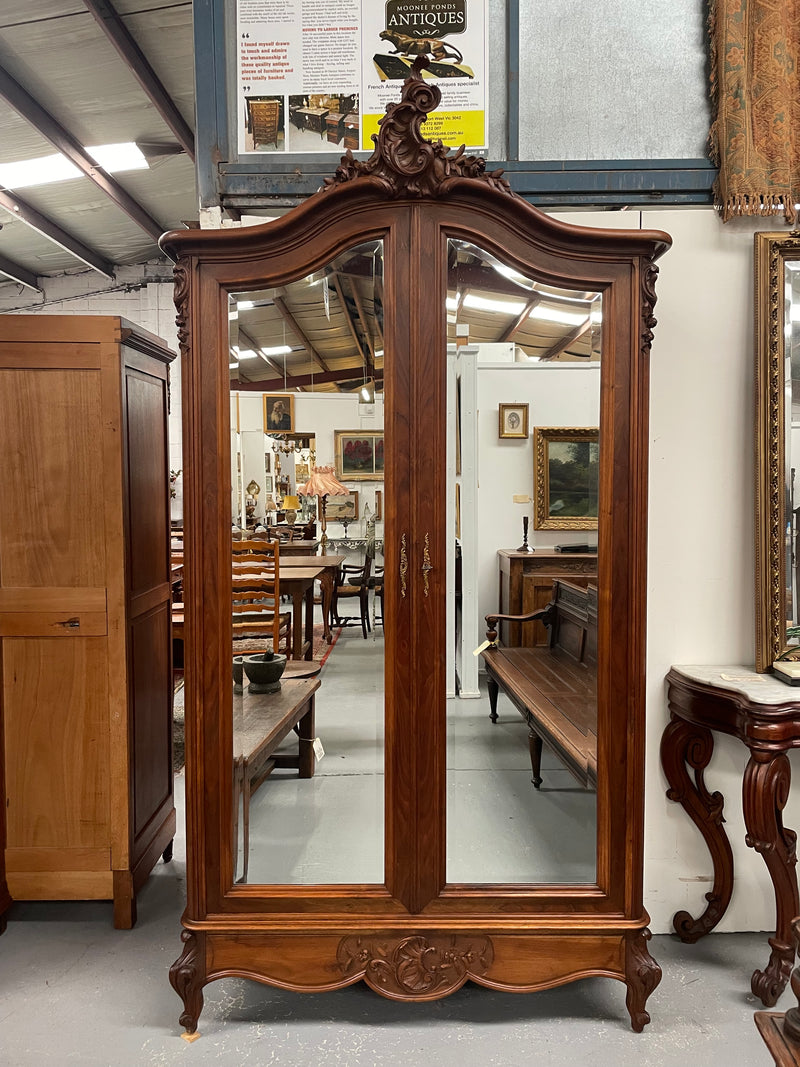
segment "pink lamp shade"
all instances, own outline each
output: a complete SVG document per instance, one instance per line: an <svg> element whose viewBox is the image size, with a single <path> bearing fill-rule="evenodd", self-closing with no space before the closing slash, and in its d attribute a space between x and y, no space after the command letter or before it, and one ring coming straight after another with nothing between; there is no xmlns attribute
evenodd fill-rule
<svg viewBox="0 0 800 1067"><path fill-rule="evenodd" d="M315 466L309 479L305 484L297 488L297 494L307 496L319 496L346 494L351 491L336 478L334 468L329 466Z"/></svg>

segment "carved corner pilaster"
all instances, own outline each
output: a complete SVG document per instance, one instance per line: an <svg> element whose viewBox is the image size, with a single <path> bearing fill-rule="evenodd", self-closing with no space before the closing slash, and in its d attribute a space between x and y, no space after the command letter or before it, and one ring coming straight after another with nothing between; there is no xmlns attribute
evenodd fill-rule
<svg viewBox="0 0 800 1067"><path fill-rule="evenodd" d="M184 929L180 935L184 946L183 952L170 969L169 976L171 984L183 1003L184 1009L179 1021L187 1033L196 1032L204 1001L202 989L205 982L205 953L204 936Z"/></svg>
<svg viewBox="0 0 800 1067"><path fill-rule="evenodd" d="M659 269L655 264L649 263L642 272L641 281L641 314L642 318L641 337L641 351L644 356L649 356L655 328L657 321L653 313L657 299L655 287Z"/></svg>
<svg viewBox="0 0 800 1067"><path fill-rule="evenodd" d="M189 322L189 266L185 260L179 260L174 267L174 290L173 299L177 313L175 321L178 331L178 340L181 358L184 365L189 353L191 338L191 334Z"/></svg>
<svg viewBox="0 0 800 1067"><path fill-rule="evenodd" d="M632 1029L639 1034L650 1021L650 1015L645 1009L646 1000L660 982L662 975L661 969L650 954L647 945L652 935L648 927L638 931L634 931L626 936L625 966L627 990L626 1005L630 1015Z"/></svg>
<svg viewBox="0 0 800 1067"><path fill-rule="evenodd" d="M337 961L345 977L362 977L373 990L391 999L406 1000L428 1000L446 996L458 989L471 977L480 977L486 974L493 960L493 947L490 939L482 936L432 934L427 936L418 935L406 937L349 936L342 939L337 952Z"/></svg>

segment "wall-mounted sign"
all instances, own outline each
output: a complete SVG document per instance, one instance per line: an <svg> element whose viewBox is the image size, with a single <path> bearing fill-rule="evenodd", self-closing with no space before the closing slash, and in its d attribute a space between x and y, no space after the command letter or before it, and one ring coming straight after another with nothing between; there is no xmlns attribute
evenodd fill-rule
<svg viewBox="0 0 800 1067"><path fill-rule="evenodd" d="M370 151L379 122L388 104L399 100L399 83L406 78L416 57L423 54L430 62L422 76L437 83L442 92L442 103L422 129L428 140L441 140L450 147L485 148L487 127L486 100L486 0L336 0L237 0L238 75L237 96L239 154L331 152L341 155L345 149Z"/></svg>

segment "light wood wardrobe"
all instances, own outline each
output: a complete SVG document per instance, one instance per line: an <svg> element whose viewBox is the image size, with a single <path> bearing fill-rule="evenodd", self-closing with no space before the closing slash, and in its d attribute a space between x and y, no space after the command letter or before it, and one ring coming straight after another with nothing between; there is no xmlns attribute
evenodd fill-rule
<svg viewBox="0 0 800 1067"><path fill-rule="evenodd" d="M168 367L174 356L161 340L118 317L8 315L0 320L0 681L6 835L4 859L11 900L114 899L114 926L129 929L136 921L136 893L161 855L170 858L175 826L172 765L168 441Z"/></svg>

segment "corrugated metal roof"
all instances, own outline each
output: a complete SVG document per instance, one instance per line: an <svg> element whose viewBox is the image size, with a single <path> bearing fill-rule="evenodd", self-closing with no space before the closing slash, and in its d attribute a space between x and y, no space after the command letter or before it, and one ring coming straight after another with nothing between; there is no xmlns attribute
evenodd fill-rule
<svg viewBox="0 0 800 1067"><path fill-rule="evenodd" d="M23 5L17 0L0 0L0 65L84 146L129 141L175 145L175 136L81 0L37 0ZM60 226L115 263L141 262L159 255L155 242L86 176L69 181L19 190L19 195ZM191 128L194 124L192 5L188 0L160 0L157 8L144 0L116 0L113 5ZM166 231L197 215L194 166L185 154L151 159L150 170L116 174L115 178ZM51 274L79 266L81 262L0 209L0 254L37 274ZM3 100L0 104L0 163L46 156L54 153L53 145Z"/></svg>

